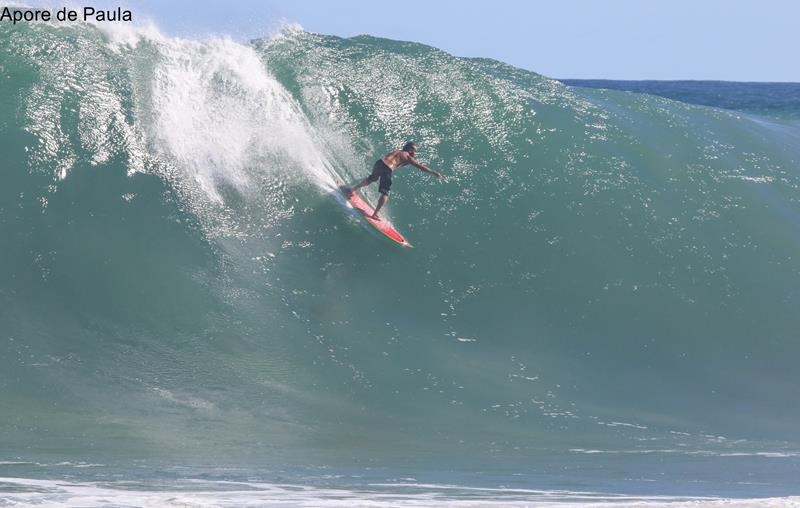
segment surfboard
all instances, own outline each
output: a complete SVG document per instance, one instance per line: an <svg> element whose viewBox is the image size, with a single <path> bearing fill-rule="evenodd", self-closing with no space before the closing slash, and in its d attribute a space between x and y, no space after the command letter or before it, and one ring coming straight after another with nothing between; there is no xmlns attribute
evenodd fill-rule
<svg viewBox="0 0 800 508"><path fill-rule="evenodd" d="M362 198L357 191L353 192L349 192L347 187L342 186L340 189L354 209L360 212L370 225L390 239L399 244L405 247L413 247L395 228L385 217L380 220L376 220L372 218L374 212L374 208Z"/></svg>

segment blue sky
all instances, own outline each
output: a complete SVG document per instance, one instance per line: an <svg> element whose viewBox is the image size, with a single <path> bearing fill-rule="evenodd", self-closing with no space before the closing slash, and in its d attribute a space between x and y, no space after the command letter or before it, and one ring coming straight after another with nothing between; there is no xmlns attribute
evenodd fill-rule
<svg viewBox="0 0 800 508"><path fill-rule="evenodd" d="M555 78L664 79L709 79L743 81L800 81L800 67L797 53L800 48L800 0L499 0L476 2L468 0L406 0L395 2L370 0L142 0L90 2L86 5L129 5L137 19L151 17L165 34L188 36L227 34L239 40L266 35L283 21L299 23L305 30L346 37L362 34L426 43L458 56L490 57Z"/></svg>

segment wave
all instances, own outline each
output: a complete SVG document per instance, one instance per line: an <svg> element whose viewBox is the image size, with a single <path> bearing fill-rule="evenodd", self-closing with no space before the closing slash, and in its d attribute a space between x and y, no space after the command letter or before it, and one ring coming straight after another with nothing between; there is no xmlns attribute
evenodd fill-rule
<svg viewBox="0 0 800 508"><path fill-rule="evenodd" d="M0 185L0 227L6 243L0 253L3 405L17 410L0 416L3 448L36 462L38 454L77 454L93 464L109 455L205 458L237 454L237 461L297 463L436 461L491 464L530 463L535 457L580 455L569 450L603 450L606 454L688 449L716 456L796 457L796 344L798 284L798 133L792 125L646 95L573 89L540 75L489 60L456 58L432 47L365 36L346 39L292 30L244 45L225 38L200 41L166 37L151 29L109 33L89 25L1 26L3 69L0 141L7 160ZM411 138L419 143L421 161L447 174L446 185L401 168L387 214L417 247L413 252L396 250L370 233L336 198L336 182L361 179L376 158Z"/></svg>

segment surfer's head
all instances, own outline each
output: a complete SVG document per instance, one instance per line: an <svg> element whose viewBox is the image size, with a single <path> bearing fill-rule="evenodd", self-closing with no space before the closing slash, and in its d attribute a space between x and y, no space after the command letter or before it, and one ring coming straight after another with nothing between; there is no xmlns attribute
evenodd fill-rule
<svg viewBox="0 0 800 508"><path fill-rule="evenodd" d="M411 154L412 156L417 150L417 146L414 142L408 141L402 148L402 150L407 152Z"/></svg>

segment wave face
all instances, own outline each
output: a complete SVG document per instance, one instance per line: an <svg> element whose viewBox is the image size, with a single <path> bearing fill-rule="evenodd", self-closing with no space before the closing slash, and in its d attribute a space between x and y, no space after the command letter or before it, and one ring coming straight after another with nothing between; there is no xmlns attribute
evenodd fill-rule
<svg viewBox="0 0 800 508"><path fill-rule="evenodd" d="M681 478L777 478L797 465L798 392L800 248L800 130L792 122L690 105L648 95L578 89L495 61L457 58L428 46L364 37L344 39L295 31L244 45L225 39L198 41L165 37L154 32L103 32L93 26L0 25L1 88L0 281L0 449L25 463L66 456L104 465L136 458L181 463L385 466L408 464L435 469L540 471ZM377 236L340 203L335 182L363 179L376 158L411 138L420 144L420 160L448 176L443 185L417 170L399 169L386 214L417 248L399 249Z"/></svg>

